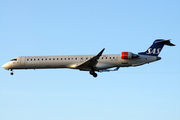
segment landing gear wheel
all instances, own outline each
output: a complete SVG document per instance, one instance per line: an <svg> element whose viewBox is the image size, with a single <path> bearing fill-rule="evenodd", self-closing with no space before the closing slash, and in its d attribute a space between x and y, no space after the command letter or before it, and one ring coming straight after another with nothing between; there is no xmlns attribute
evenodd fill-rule
<svg viewBox="0 0 180 120"><path fill-rule="evenodd" d="M10 74L13 75L15 73L11 72Z"/></svg>
<svg viewBox="0 0 180 120"><path fill-rule="evenodd" d="M93 77L97 77L97 73L95 73L94 72Z"/></svg>
<svg viewBox="0 0 180 120"><path fill-rule="evenodd" d="M93 77L97 77L97 75L94 70L90 70L89 72Z"/></svg>
<svg viewBox="0 0 180 120"><path fill-rule="evenodd" d="M9 70L12 72L9 74L13 75L14 74L12 70L13 69Z"/></svg>

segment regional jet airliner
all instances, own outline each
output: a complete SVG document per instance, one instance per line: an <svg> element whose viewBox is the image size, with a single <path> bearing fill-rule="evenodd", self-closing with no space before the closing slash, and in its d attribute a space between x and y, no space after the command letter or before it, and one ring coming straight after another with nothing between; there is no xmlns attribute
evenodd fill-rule
<svg viewBox="0 0 180 120"><path fill-rule="evenodd" d="M2 66L4 68L11 71L10 75L13 75L13 70L16 69L44 69L63 68L78 69L82 71L89 71L89 72L92 76L97 77L97 73L95 72L103 72L116 71L121 67L139 66L148 63L156 61L161 59L162 58L158 56L162 49L164 45L175 46L175 45L170 42L170 39L166 40L162 39L158 39L153 42L153 44L144 52L140 52L137 54L135 54L131 52L121 52L121 54L108 54L102 55L105 49L105 48L100 51L97 55L77 55L57 56L25 56L17 57L6 63ZM115 69L110 69L110 68L114 68Z"/></svg>

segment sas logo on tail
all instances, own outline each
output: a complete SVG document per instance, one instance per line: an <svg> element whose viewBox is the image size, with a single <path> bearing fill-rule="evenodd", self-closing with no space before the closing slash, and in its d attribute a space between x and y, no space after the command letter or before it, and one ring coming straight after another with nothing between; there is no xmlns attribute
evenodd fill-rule
<svg viewBox="0 0 180 120"><path fill-rule="evenodd" d="M155 49L149 48L146 53L147 54L159 54L161 50L161 48L156 48L158 49L154 48Z"/></svg>

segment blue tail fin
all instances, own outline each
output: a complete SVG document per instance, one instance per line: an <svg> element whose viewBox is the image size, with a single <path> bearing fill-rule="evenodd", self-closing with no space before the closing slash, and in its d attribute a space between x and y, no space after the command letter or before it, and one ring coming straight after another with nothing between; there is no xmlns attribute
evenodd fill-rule
<svg viewBox="0 0 180 120"><path fill-rule="evenodd" d="M166 40L162 39L159 39L155 40L151 46L144 52L137 53L140 55L147 55L154 56L158 56L164 46L164 45L175 46L175 45L170 42L170 39Z"/></svg>

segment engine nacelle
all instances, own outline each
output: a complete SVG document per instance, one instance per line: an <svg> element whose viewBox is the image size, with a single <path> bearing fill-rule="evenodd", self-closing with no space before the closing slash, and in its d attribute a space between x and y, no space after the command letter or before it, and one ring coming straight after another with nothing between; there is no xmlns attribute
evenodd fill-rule
<svg viewBox="0 0 180 120"><path fill-rule="evenodd" d="M129 59L138 58L140 56L131 52L122 52L121 55L121 59Z"/></svg>

